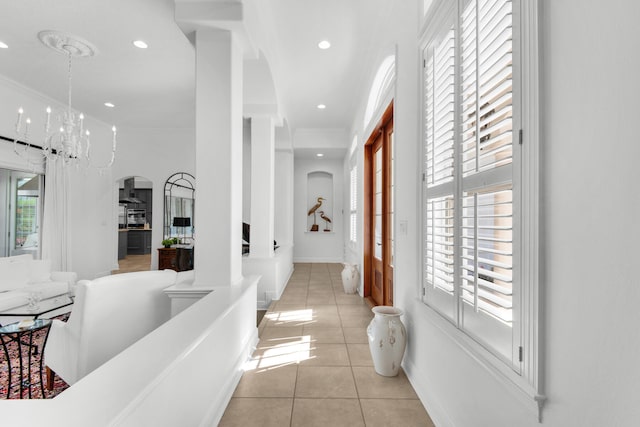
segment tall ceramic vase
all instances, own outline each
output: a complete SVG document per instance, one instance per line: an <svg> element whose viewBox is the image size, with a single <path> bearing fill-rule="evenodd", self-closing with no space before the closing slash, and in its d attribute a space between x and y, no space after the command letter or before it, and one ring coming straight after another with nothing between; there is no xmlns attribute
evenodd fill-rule
<svg viewBox="0 0 640 427"><path fill-rule="evenodd" d="M372 309L374 316L367 328L368 339L375 370L379 375L386 376L396 376L398 374L405 350L406 342L406 330L400 318L404 311L397 308L389 306L377 306Z"/></svg>
<svg viewBox="0 0 640 427"><path fill-rule="evenodd" d="M344 268L341 273L344 291L347 294L352 294L356 293L359 282L359 273L356 264L343 263Z"/></svg>

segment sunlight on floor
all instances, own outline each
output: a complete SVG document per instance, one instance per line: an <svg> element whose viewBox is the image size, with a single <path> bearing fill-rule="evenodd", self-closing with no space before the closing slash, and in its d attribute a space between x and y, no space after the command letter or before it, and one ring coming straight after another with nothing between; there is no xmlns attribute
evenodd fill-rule
<svg viewBox="0 0 640 427"><path fill-rule="evenodd" d="M303 309L299 310L294 310L275 312L269 313L265 316L270 320L274 321L277 325L294 322L307 322L313 320L313 309Z"/></svg>
<svg viewBox="0 0 640 427"><path fill-rule="evenodd" d="M279 339L267 340L264 344L262 341L256 350L252 359L245 364L244 371L255 370L266 370L289 365L296 364L311 358L311 338L308 334L304 336L292 337L288 339L277 338Z"/></svg>

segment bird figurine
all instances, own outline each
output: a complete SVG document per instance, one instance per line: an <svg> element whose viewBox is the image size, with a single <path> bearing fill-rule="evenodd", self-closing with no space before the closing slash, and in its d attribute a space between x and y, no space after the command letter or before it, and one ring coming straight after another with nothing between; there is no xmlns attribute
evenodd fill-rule
<svg viewBox="0 0 640 427"><path fill-rule="evenodd" d="M331 230L329 228L327 224L332 222L330 218L329 217L325 215L324 211L318 211L318 214L319 212L321 218L325 221L325 227L324 231L327 232Z"/></svg>
<svg viewBox="0 0 640 427"><path fill-rule="evenodd" d="M314 222L312 226L310 231L318 231L318 226L316 222L316 212L320 207L322 205L322 201L326 199L320 197L317 198L317 202L308 212L308 216L312 215L313 213L314 218Z"/></svg>

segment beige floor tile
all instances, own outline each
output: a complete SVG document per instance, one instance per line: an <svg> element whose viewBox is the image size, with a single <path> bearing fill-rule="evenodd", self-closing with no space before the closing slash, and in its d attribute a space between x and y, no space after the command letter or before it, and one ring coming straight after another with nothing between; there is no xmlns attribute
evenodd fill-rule
<svg viewBox="0 0 640 427"><path fill-rule="evenodd" d="M291 297L302 296L307 296L308 292L307 286L301 287L303 286L299 287L295 287L291 288L287 287L287 288L282 294L281 298L285 296Z"/></svg>
<svg viewBox="0 0 640 427"><path fill-rule="evenodd" d="M269 314L281 312L288 311L302 310L306 309L306 302L302 303L287 303L279 300L271 304L270 310L266 313Z"/></svg>
<svg viewBox="0 0 640 427"><path fill-rule="evenodd" d="M340 290L336 289L335 294L336 303L339 305L362 305L362 298L357 294L345 294L340 287Z"/></svg>
<svg viewBox="0 0 640 427"><path fill-rule="evenodd" d="M298 375L295 392L295 396L301 398L356 398L357 396L355 385L350 367L323 367L301 366L298 369Z"/></svg>
<svg viewBox="0 0 640 427"><path fill-rule="evenodd" d="M336 315L335 317L331 317L327 316L323 317L315 317L312 321L308 322L304 325L305 327L320 328L341 328L341 323L340 318Z"/></svg>
<svg viewBox="0 0 640 427"><path fill-rule="evenodd" d="M334 294L334 290L330 284L318 284L314 285L309 285L308 288L308 296L317 296L329 294L332 295Z"/></svg>
<svg viewBox="0 0 640 427"><path fill-rule="evenodd" d="M306 304L307 297L305 293L304 295L282 295L279 301L286 304Z"/></svg>
<svg viewBox="0 0 640 427"><path fill-rule="evenodd" d="M360 399L367 427L385 427L392 426L415 427L435 427L428 414L419 400L399 399Z"/></svg>
<svg viewBox="0 0 640 427"><path fill-rule="evenodd" d="M308 336L300 336L295 338L285 339L278 341L272 340L271 345L259 346L254 352L248 366L257 369L268 369L285 366L294 365L307 361L315 357L323 356L322 359L328 359L327 364L335 359L332 365L339 365L337 356L326 351L317 355L315 353L315 345L312 344Z"/></svg>
<svg viewBox="0 0 640 427"><path fill-rule="evenodd" d="M347 344L347 348L349 355L351 366L373 366L373 363L368 343L366 344Z"/></svg>
<svg viewBox="0 0 640 427"><path fill-rule="evenodd" d="M355 316L360 315L369 318L374 318L371 309L367 305L361 304L353 305L339 305L338 310L340 315L351 316Z"/></svg>
<svg viewBox="0 0 640 427"><path fill-rule="evenodd" d="M305 326L303 329L302 335L309 336L312 343L334 343L345 344L345 339L343 333L342 328L338 327L328 328L320 328L312 326Z"/></svg>
<svg viewBox="0 0 640 427"><path fill-rule="evenodd" d="M369 324L371 322L372 316L356 315L340 315L341 323L343 328L366 328Z"/></svg>
<svg viewBox="0 0 640 427"><path fill-rule="evenodd" d="M300 360L301 366L350 366L350 361L348 352L345 344L318 343L318 344L310 344L310 350L307 357Z"/></svg>
<svg viewBox="0 0 640 427"><path fill-rule="evenodd" d="M328 426L335 427L356 427L365 425L359 403L358 399L301 399L297 398L294 402L292 419L291 424L292 427L324 427Z"/></svg>
<svg viewBox="0 0 640 427"><path fill-rule="evenodd" d="M259 425L265 427L280 427L290 425L293 403L293 399L289 398L232 398L218 426L221 427L238 427L255 426Z"/></svg>
<svg viewBox="0 0 640 427"><path fill-rule="evenodd" d="M260 341L257 347L268 345L272 342L276 342L280 340L285 340L289 338L293 338L302 336L303 332L303 326L299 326L297 327L293 327L287 328L283 330L283 328L275 328L265 327L262 331L260 335Z"/></svg>
<svg viewBox="0 0 640 427"><path fill-rule="evenodd" d="M368 339L367 334L366 327L361 327L351 328L343 327L343 332L345 339L345 343L368 343Z"/></svg>
<svg viewBox="0 0 640 427"><path fill-rule="evenodd" d="M320 295L314 296L308 296L307 299L307 305L318 305L333 304L337 303L334 296L332 292L331 294Z"/></svg>
<svg viewBox="0 0 640 427"><path fill-rule="evenodd" d="M311 322L314 320L312 310L300 306L292 305L278 305L276 310L266 313L265 317L267 320L267 327L283 327L302 326Z"/></svg>
<svg viewBox="0 0 640 427"><path fill-rule="evenodd" d="M385 377L377 374L373 367L353 367L352 369L356 382L358 393L360 398L385 398L408 399L417 399L417 396L402 369L397 377Z"/></svg>
<svg viewBox="0 0 640 427"><path fill-rule="evenodd" d="M298 366L286 366L269 369L259 369L246 371L243 375L234 393L234 397L293 397L296 382Z"/></svg>

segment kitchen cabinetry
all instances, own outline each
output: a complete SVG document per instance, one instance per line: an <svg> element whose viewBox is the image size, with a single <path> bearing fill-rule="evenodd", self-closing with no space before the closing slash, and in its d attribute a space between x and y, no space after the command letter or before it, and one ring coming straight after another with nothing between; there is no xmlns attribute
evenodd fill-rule
<svg viewBox="0 0 640 427"><path fill-rule="evenodd" d="M123 259L126 257L128 249L128 230L123 229L118 231L118 260Z"/></svg>
<svg viewBox="0 0 640 427"><path fill-rule="evenodd" d="M143 203L126 203L127 209L144 209L146 212L146 222L152 225L153 208L152 210L153 202L152 204L153 193L153 189L139 188L141 189L136 189L133 193L136 199L138 199ZM130 196L126 194L124 189L119 189L119 195L120 201Z"/></svg>
<svg viewBox="0 0 640 427"><path fill-rule="evenodd" d="M127 255L134 255L151 254L151 230L147 230L129 229L127 232L128 236L127 241Z"/></svg>

